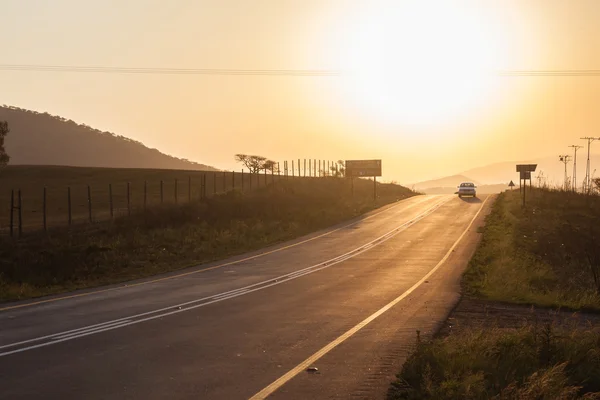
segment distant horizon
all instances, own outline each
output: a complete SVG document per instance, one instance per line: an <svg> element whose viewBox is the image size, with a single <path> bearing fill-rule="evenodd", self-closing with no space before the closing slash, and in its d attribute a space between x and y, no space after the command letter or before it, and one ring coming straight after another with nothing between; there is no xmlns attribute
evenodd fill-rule
<svg viewBox="0 0 600 400"><path fill-rule="evenodd" d="M417 186L430 181L442 180L453 176L462 175L474 181L479 181L468 176L468 173L473 170L491 167L497 164L514 163L534 161L554 158L555 156L548 155L546 156L525 158L520 160L514 160L498 161L480 165L474 165L460 171L442 176L439 174L429 177L408 183L400 182L396 179L391 178L387 178L385 174L379 179L383 181L390 182L396 181L400 184L408 187ZM18 109L39 114L46 113L54 117L63 118L74 122L79 125L83 125L88 126L92 129L105 133L106 132L132 140L136 140L116 132L101 131L101 130L89 125L84 122L76 121L68 117L59 115L53 115L47 111L33 110L14 105L1 104L2 107ZM9 165L35 166L78 167L113 168L104 166L83 166L64 164L46 164L10 163ZM585 161L587 154L582 148L578 155L579 166L578 170L585 168ZM165 153L162 149L149 147L144 142L137 141L149 149L158 151L168 156L184 160L186 160L174 154ZM222 168L219 166L209 165L200 160L190 160L190 162L208 166L219 170L232 171L233 169ZM486 185L495 185L505 183L497 181L491 182L480 182ZM593 157L600 157L600 152L592 152L589 154ZM370 155L365 155L363 159L371 159ZM383 167L385 173L386 166L384 160ZM6 140L10 142L10 133ZM507 171L507 177L513 171ZM243 168L241 165L236 171ZM138 167L125 167L135 169ZM557 177L551 177L554 181ZM232 159L235 154L231 154ZM570 166L569 173L572 170ZM116 168L124 168L122 167L113 167ZM147 169L143 167L138 168Z"/></svg>

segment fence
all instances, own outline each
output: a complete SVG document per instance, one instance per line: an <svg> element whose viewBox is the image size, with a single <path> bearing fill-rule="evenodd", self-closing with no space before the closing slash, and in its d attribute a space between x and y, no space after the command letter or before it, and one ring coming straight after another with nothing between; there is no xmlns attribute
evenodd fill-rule
<svg viewBox="0 0 600 400"><path fill-rule="evenodd" d="M104 221L144 210L150 207L162 204L174 204L193 201L234 190L248 191L274 184L280 179L339 176L341 171L334 162L322 160L295 160L290 162L285 161L282 166L278 163L270 170L263 170L257 173L225 171L197 172L181 178L153 180L135 180L124 182L105 182L76 183L65 187L29 187L25 189L11 189L6 211L0 214L0 234L17 237L28 231L47 231L52 228Z"/></svg>

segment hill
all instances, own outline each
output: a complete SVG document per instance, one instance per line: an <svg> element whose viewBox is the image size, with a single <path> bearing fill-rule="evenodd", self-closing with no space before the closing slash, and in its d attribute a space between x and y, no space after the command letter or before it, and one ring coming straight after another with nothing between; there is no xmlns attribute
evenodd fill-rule
<svg viewBox="0 0 600 400"><path fill-rule="evenodd" d="M487 185L477 185L477 194L495 194L510 189L506 184L497 184ZM456 186L449 187L433 187L421 189L421 192L428 194L454 194L457 190Z"/></svg>
<svg viewBox="0 0 600 400"><path fill-rule="evenodd" d="M467 176L462 174L431 180L425 181L413 184L411 187L414 187L414 190L422 191L426 189L435 188L455 188L462 182L472 182L478 185L479 183L473 180Z"/></svg>
<svg viewBox="0 0 600 400"><path fill-rule="evenodd" d="M7 120L11 131L6 140L6 149L11 158L10 165L56 165L90 167L134 168L197 170L217 170L212 167L162 153L156 149L149 148L140 142L108 132L103 132L61 117L10 106L0 106L0 120Z"/></svg>
<svg viewBox="0 0 600 400"><path fill-rule="evenodd" d="M505 183L511 180L518 184L519 176L515 169L516 164L538 164L537 171L532 175L537 184L537 177L542 177L550 186L560 185L564 180L564 164L560 162L558 156L553 156L520 161L504 162L496 163L485 166L472 169L462 172L465 175L484 183L488 184ZM584 148L578 152L577 169L577 178L578 184L580 187L585 175L585 171L587 155ZM600 154L592 154L590 158L591 160L591 169L593 173L596 168L600 168ZM571 161L567 167L568 176L572 178L573 164ZM564 153L573 154L569 150Z"/></svg>

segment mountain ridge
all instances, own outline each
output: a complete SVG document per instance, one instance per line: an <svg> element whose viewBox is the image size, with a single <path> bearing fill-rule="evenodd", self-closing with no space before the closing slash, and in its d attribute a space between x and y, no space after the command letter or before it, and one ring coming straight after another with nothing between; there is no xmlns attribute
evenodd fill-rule
<svg viewBox="0 0 600 400"><path fill-rule="evenodd" d="M0 120L8 121L10 132L5 141L6 150L11 158L10 165L56 165L82 167L125 168L143 168L217 171L218 169L207 165L165 154L154 148L149 148L141 142L110 132L104 132L62 117L12 106L2 105L0 109Z"/></svg>

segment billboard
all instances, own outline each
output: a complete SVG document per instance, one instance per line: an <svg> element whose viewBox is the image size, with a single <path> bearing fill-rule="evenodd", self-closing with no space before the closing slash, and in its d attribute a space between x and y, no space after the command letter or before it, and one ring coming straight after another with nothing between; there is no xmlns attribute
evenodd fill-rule
<svg viewBox="0 0 600 400"><path fill-rule="evenodd" d="M345 173L346 177L376 177L382 175L382 164L381 160L345 160Z"/></svg>
<svg viewBox="0 0 600 400"><path fill-rule="evenodd" d="M516 172L533 172L536 170L537 164L518 164L520 165L516 165Z"/></svg>

